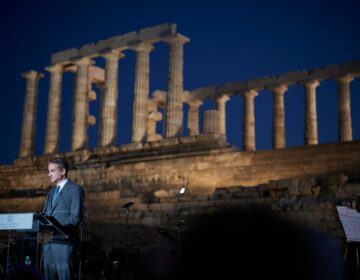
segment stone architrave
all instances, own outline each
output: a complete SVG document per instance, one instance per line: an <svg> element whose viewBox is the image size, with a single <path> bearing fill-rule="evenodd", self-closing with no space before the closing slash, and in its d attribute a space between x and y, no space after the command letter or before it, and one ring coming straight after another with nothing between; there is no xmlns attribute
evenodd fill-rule
<svg viewBox="0 0 360 280"><path fill-rule="evenodd" d="M87 147L87 135L88 103L88 86L90 59L88 58L83 58L75 62L78 69L76 75L73 111L72 139L71 146L72 151L83 149Z"/></svg>
<svg viewBox="0 0 360 280"><path fill-rule="evenodd" d="M351 110L350 95L350 83L353 79L353 76L347 75L336 78L337 83L338 87L338 104L339 134L339 142L349 141L353 141L352 128Z"/></svg>
<svg viewBox="0 0 360 280"><path fill-rule="evenodd" d="M189 136L194 136L199 135L199 108L202 104L203 102L200 100L194 100L190 102L189 101L188 120L188 124Z"/></svg>
<svg viewBox="0 0 360 280"><path fill-rule="evenodd" d="M305 88L305 144L308 145L314 145L318 144L318 132L317 121L316 98L316 88L321 84L316 80L312 80L314 81L309 81L302 84Z"/></svg>
<svg viewBox="0 0 360 280"><path fill-rule="evenodd" d="M22 126L20 147L19 158L34 155L35 149L35 140L36 118L37 105L38 85L38 81L45 76L43 74L35 71L30 71L22 73L22 77L26 78L26 90L24 106L23 113L23 121Z"/></svg>
<svg viewBox="0 0 360 280"><path fill-rule="evenodd" d="M259 94L254 90L250 90L246 92L245 91L242 95L244 100L244 123L243 140L244 150L247 151L255 151L255 121L254 102L254 98Z"/></svg>
<svg viewBox="0 0 360 280"><path fill-rule="evenodd" d="M137 142L137 143L146 141L147 133L147 125L149 110L148 106L149 100L149 84L150 66L149 55L153 48L151 44L140 43L132 48L136 53L136 65L135 74L134 95L133 112L132 135L132 142Z"/></svg>
<svg viewBox="0 0 360 280"><path fill-rule="evenodd" d="M284 94L288 89L285 85L281 85L281 86L274 87L270 89L273 93L273 128L273 148L277 149L278 148L283 148L286 146L285 129L285 121L284 98Z"/></svg>
<svg viewBox="0 0 360 280"><path fill-rule="evenodd" d="M46 130L44 152L45 154L49 154L57 152L59 143L60 114L61 108L61 102L62 80L63 70L64 70L62 65L51 65L45 69L50 72L50 85L48 101L47 121L46 126Z"/></svg>
<svg viewBox="0 0 360 280"><path fill-rule="evenodd" d="M183 97L182 99L183 91L183 45L190 40L184 36L178 34L165 40L169 44L170 48L169 53L169 62L168 85L167 96L166 101L165 124L165 138L179 137L182 135L183 109L182 107L183 103Z"/></svg>
<svg viewBox="0 0 360 280"><path fill-rule="evenodd" d="M219 133L223 135L225 135L224 136L226 140L226 103L230 98L226 95L222 95L216 99L217 109L217 110L219 113Z"/></svg>
<svg viewBox="0 0 360 280"><path fill-rule="evenodd" d="M99 141L98 145L102 147L111 145L115 144L116 138L117 116L118 89L118 66L119 60L125 56L121 53L112 51L102 55L105 59L105 81L104 85L101 90L100 120L99 133Z"/></svg>

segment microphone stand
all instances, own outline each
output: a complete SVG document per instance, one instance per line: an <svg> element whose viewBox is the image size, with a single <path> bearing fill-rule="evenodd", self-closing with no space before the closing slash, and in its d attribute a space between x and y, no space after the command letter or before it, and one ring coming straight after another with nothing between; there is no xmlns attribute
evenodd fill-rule
<svg viewBox="0 0 360 280"><path fill-rule="evenodd" d="M181 257L181 244L182 240L181 239L181 235L186 223L183 219L181 219L177 222L176 226L178 230L178 255L177 253L179 260Z"/></svg>
<svg viewBox="0 0 360 280"><path fill-rule="evenodd" d="M6 270L6 275L9 275L10 271L10 247L11 233L11 229L9 229L8 232L7 253ZM25 203L25 202L31 198L31 196L27 196L26 198L21 201L11 209L9 211L9 216L11 216L14 211L15 210ZM37 194L40 190L44 188L44 185L41 185L37 190L36 188L35 194ZM37 264L37 260L36 258L36 262Z"/></svg>
<svg viewBox="0 0 360 280"><path fill-rule="evenodd" d="M14 210L15 210L23 204L28 200L33 197L31 196L28 195L28 196L17 204L14 208L9 210L9 212L10 214L14 212ZM38 192L45 187L44 186L44 185L42 185L37 189L35 190L34 194L40 193ZM51 187L50 185L49 187Z"/></svg>
<svg viewBox="0 0 360 280"><path fill-rule="evenodd" d="M129 202L122 206L126 211L126 233L125 252L125 272L124 279L127 280L129 279L129 240L129 217L130 207L135 204L133 202Z"/></svg>

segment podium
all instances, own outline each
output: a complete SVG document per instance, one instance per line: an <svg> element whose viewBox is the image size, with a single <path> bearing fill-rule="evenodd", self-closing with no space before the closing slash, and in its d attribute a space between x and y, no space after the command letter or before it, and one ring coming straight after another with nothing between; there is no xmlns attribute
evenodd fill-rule
<svg viewBox="0 0 360 280"><path fill-rule="evenodd" d="M357 209L353 209L345 206L337 206L336 208L345 236L346 240L344 258L346 262L349 258L350 251L353 251L354 259L355 271L356 277L360 277L360 257L359 253L360 247L360 212L357 211Z"/></svg>
<svg viewBox="0 0 360 280"><path fill-rule="evenodd" d="M40 270L40 245L55 240L67 240L69 236L59 222L52 217L46 216L43 213L35 212L29 213L4 213L0 214L0 230L8 230L8 235L6 265L6 273L9 273L11 258L10 254L11 250L11 238L12 230L16 235L20 236L21 241L20 248L20 252L15 253L15 266L22 264L24 257L25 241L30 241L31 244L36 247L35 252L35 268Z"/></svg>

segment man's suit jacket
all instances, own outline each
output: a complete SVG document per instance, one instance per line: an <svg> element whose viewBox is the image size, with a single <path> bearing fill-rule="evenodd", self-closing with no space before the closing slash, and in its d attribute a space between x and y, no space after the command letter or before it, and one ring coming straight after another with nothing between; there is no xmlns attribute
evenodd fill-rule
<svg viewBox="0 0 360 280"><path fill-rule="evenodd" d="M62 189L56 200L53 205L52 200L53 196L56 190L56 187L53 187L48 193L45 204L43 210L44 214L53 218L61 225L63 230L70 236L70 241L75 241L72 239L76 238L77 232L78 227L82 221L83 216L84 194L82 187L76 184L68 179L68 180Z"/></svg>

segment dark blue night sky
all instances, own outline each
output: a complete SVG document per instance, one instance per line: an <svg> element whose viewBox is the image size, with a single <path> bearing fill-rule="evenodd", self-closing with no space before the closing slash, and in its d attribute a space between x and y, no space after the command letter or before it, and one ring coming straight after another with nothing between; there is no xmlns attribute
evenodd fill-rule
<svg viewBox="0 0 360 280"><path fill-rule="evenodd" d="M49 65L52 53L94 42L110 37L165 23L176 23L178 32L190 38L190 42L184 46L184 90L190 90L200 87L275 75L292 71L307 70L332 64L339 64L360 59L360 0L283 1L187 0L180 1L164 0L104 1L89 0L57 1L13 1L0 3L0 80L0 164L10 164L18 157L25 88L25 80L20 76L23 71L34 70L45 73L45 78L39 81L36 145L36 154L41 155L43 150L49 81L49 73L43 69ZM117 144L129 143L130 139L135 54L126 50L126 58L119 62L119 112ZM325 81L318 87L317 96L319 143L337 142L337 97L335 81ZM285 95L287 143L289 147L304 145L304 96L302 87L293 85ZM255 100L256 132L256 145L258 150L271 149L271 133L272 97L270 92L263 90ZM157 44L151 54L150 91L157 89L167 90L167 44ZM65 151L70 150L71 126L72 75L67 73L64 77L62 105L61 136L60 150ZM228 142L242 148L242 99L238 96L227 103L227 122ZM360 140L360 78L351 83L353 138ZM89 147L96 147L98 124L89 129ZM98 115L99 99L90 105L91 114ZM96 59L97 66L105 65L101 59ZM209 108L214 105L208 103L204 107Z"/></svg>

